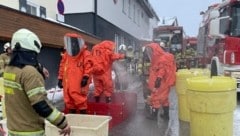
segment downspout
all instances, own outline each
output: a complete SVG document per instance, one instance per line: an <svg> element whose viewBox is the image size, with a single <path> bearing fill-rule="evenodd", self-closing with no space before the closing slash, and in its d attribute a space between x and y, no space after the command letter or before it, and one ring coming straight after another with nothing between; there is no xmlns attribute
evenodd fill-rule
<svg viewBox="0 0 240 136"><path fill-rule="evenodd" d="M93 23L93 33L96 37L97 35L97 0L94 0L94 10Z"/></svg>

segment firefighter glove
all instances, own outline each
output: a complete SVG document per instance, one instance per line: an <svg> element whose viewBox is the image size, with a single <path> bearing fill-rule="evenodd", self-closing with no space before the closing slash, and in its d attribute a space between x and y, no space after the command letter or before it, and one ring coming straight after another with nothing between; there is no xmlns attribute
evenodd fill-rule
<svg viewBox="0 0 240 136"><path fill-rule="evenodd" d="M155 86L153 87L158 88L161 86L161 78L159 77L158 76L155 82Z"/></svg>
<svg viewBox="0 0 240 136"><path fill-rule="evenodd" d="M62 81L62 79L59 79L58 82L58 86L59 88L63 88Z"/></svg>
<svg viewBox="0 0 240 136"><path fill-rule="evenodd" d="M87 85L89 77L87 76L83 76L81 83L81 87L85 87Z"/></svg>

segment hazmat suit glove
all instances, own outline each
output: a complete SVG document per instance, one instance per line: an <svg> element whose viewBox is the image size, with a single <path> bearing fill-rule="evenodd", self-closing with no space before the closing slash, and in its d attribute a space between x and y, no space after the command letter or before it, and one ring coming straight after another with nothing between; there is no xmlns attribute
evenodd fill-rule
<svg viewBox="0 0 240 136"><path fill-rule="evenodd" d="M87 85L89 77L87 76L83 76L81 83L81 87L85 87Z"/></svg>
<svg viewBox="0 0 240 136"><path fill-rule="evenodd" d="M62 81L62 79L59 79L58 82L58 86L59 88L63 88Z"/></svg>
<svg viewBox="0 0 240 136"><path fill-rule="evenodd" d="M156 77L158 78L156 79L154 87L157 88L159 88L161 85L161 78L160 77Z"/></svg>
<svg viewBox="0 0 240 136"><path fill-rule="evenodd" d="M124 58L125 59L129 62L130 62L132 58L128 56L125 55Z"/></svg>

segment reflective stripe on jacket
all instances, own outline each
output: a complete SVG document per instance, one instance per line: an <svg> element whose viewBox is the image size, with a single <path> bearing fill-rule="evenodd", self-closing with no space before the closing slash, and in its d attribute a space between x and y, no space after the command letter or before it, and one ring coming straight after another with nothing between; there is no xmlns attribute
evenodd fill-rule
<svg viewBox="0 0 240 136"><path fill-rule="evenodd" d="M67 123L62 114L51 105L47 98L47 94L44 87L44 80L42 76L35 67L31 66L26 66L20 69L21 68L11 66L7 66L4 73L4 80L5 100L7 120L7 127L11 134L12 135L26 134L38 132L44 132L44 118L37 113L32 106L40 102L45 101L52 110L50 114L46 119L53 124L59 128L63 128ZM41 110L45 110L43 106Z"/></svg>
<svg viewBox="0 0 240 136"><path fill-rule="evenodd" d="M8 131L8 136L45 136L45 133L42 129L42 131L28 132L22 132Z"/></svg>

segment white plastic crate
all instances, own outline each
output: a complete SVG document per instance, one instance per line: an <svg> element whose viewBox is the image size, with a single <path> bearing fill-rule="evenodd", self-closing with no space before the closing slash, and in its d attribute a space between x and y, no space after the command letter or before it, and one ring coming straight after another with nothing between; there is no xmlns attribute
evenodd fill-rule
<svg viewBox="0 0 240 136"><path fill-rule="evenodd" d="M70 136L108 136L109 122L111 119L111 117L109 116L93 115L89 115L71 114L67 114L66 117L68 120L68 122L71 127L71 132ZM46 122L46 126L45 130L46 132L46 136L59 136L59 129L57 128L53 125L48 122Z"/></svg>

